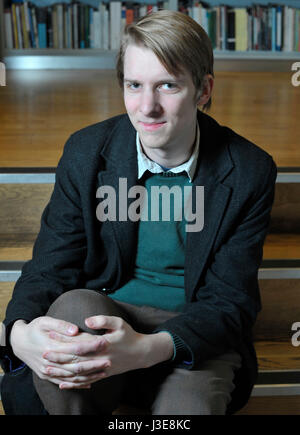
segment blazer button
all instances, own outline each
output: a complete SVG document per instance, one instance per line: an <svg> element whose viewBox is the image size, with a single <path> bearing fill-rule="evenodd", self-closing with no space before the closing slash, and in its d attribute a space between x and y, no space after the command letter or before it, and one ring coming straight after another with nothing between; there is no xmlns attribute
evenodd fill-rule
<svg viewBox="0 0 300 435"><path fill-rule="evenodd" d="M102 291L105 292L109 292L110 289L106 288L102 288Z"/></svg>

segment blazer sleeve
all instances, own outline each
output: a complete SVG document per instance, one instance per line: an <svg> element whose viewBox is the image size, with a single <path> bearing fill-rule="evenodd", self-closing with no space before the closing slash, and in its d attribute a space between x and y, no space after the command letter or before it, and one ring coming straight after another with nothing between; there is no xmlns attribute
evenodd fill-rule
<svg viewBox="0 0 300 435"><path fill-rule="evenodd" d="M72 149L73 137L71 136L66 143L63 154L57 168L55 185L51 198L42 215L40 231L34 246L32 260L25 263L20 277L15 286L12 297L8 305L4 322L6 333L6 346L1 346L1 354L7 353L8 339L11 327L18 318L29 322L35 318L45 314L53 301L66 290L79 287L82 275L82 268L86 254L86 241L78 187L80 172Z"/></svg>
<svg viewBox="0 0 300 435"><path fill-rule="evenodd" d="M260 180L260 186L253 198L249 198L243 212L239 223L233 228L227 239L214 254L207 267L203 281L196 291L194 300L186 304L184 312L161 325L156 331L168 331L178 342L185 343L185 348L189 350L191 363L187 365L182 363L182 367L191 369L205 360L213 358L232 349L239 351L246 342L252 339L252 329L261 306L258 283L258 270L262 260L263 246L269 224L271 210L274 198L274 189L277 171L276 166L270 157L263 180Z"/></svg>

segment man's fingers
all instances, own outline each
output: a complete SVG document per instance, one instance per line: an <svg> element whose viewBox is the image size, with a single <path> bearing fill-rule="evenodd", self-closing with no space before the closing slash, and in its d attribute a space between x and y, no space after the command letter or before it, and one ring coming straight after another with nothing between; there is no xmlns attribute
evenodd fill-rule
<svg viewBox="0 0 300 435"><path fill-rule="evenodd" d="M63 378L68 377L66 378L74 377L74 373L63 368L59 367L54 367L50 366L46 368L45 373L47 375L51 377Z"/></svg>
<svg viewBox="0 0 300 435"><path fill-rule="evenodd" d="M92 374L85 378L82 378L85 380L80 381L76 381L70 382L66 380L62 380L62 381L59 385L60 390L61 389L72 389L85 388L89 388L90 384L98 381L107 377L106 373L104 372L99 372L101 373Z"/></svg>
<svg viewBox="0 0 300 435"><path fill-rule="evenodd" d="M101 370L96 373L86 374L88 375L82 375L66 374L64 370L50 367L46 379L51 382L58 385L61 389L80 388L88 388L90 384L100 380L108 376L107 374Z"/></svg>
<svg viewBox="0 0 300 435"><path fill-rule="evenodd" d="M91 360L99 358L98 354L94 356L90 355L85 356L81 355L81 356L73 354L67 354L54 351L48 351L43 354L43 358L50 362L58 364L73 364Z"/></svg>
<svg viewBox="0 0 300 435"><path fill-rule="evenodd" d="M84 340L88 341L88 340L92 341L95 337L95 335L93 335L86 333L82 333L82 332L74 336L65 335L55 331L49 331L49 337L57 341L68 343L83 342Z"/></svg>
<svg viewBox="0 0 300 435"><path fill-rule="evenodd" d="M59 353L79 356L83 356L91 353L103 351L107 344L106 338L99 336L93 336L92 339L77 341L77 340L64 343L64 342L55 341L55 345L50 345L48 349L47 348L43 354L43 358L47 359L47 354L52 351Z"/></svg>
<svg viewBox="0 0 300 435"><path fill-rule="evenodd" d="M90 359L90 357L80 356L72 354L58 353L60 352L52 351L47 351L43 353L43 358L50 362L58 364L77 363L75 362L83 361L89 359Z"/></svg>
<svg viewBox="0 0 300 435"><path fill-rule="evenodd" d="M76 376L76 380L77 379L83 380L80 377L89 375L101 372L111 366L110 362L106 358L99 360L90 360L74 364L72 363L69 364L67 363L60 366L51 366L53 365L48 366L46 370L46 374L56 377L72 377Z"/></svg>
<svg viewBox="0 0 300 435"><path fill-rule="evenodd" d="M43 330L52 330L64 335L72 336L78 333L78 326L69 322L59 319L55 319L51 317L47 316L46 316L39 318L39 322Z"/></svg>
<svg viewBox="0 0 300 435"><path fill-rule="evenodd" d="M125 321L121 318L116 316L111 316L99 315L97 316L93 316L86 319L85 322L88 327L92 329L104 329L113 330L121 328Z"/></svg>

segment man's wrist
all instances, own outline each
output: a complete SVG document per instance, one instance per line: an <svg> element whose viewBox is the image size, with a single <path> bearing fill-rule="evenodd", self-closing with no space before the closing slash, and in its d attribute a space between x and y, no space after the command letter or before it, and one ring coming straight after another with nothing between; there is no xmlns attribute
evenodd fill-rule
<svg viewBox="0 0 300 435"><path fill-rule="evenodd" d="M25 326L26 326L27 323L23 320L21 319L19 319L15 321L11 329L9 337L9 342L12 349L14 351L15 344L18 342L18 337L20 329L20 327Z"/></svg>
<svg viewBox="0 0 300 435"><path fill-rule="evenodd" d="M171 335L167 332L160 332L152 334L146 335L147 342L144 367L147 368L162 362L172 359L174 352L174 346L173 341Z"/></svg>

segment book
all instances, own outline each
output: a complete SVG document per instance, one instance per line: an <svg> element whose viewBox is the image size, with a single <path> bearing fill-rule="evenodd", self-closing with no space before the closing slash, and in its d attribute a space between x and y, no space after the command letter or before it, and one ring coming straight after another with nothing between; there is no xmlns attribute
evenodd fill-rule
<svg viewBox="0 0 300 435"><path fill-rule="evenodd" d="M102 25L103 31L102 35L103 39L103 44L102 48L105 50L108 50L109 48L109 12L108 5L104 4L102 4L102 19L103 27Z"/></svg>
<svg viewBox="0 0 300 435"><path fill-rule="evenodd" d="M48 44L47 43L47 8L36 8L36 15L37 27L38 35L39 47L42 48L47 48Z"/></svg>
<svg viewBox="0 0 300 435"><path fill-rule="evenodd" d="M102 49L101 26L101 14L99 9L93 11L92 31L91 33L92 41L92 48Z"/></svg>
<svg viewBox="0 0 300 435"><path fill-rule="evenodd" d="M165 8L173 11L178 11L178 0L169 0L167 6L166 4Z"/></svg>
<svg viewBox="0 0 300 435"><path fill-rule="evenodd" d="M31 48L30 39L29 16L28 18L28 2L25 1L24 3L20 5L21 18L22 22L22 33L24 44L24 48L26 49Z"/></svg>
<svg viewBox="0 0 300 435"><path fill-rule="evenodd" d="M52 9L51 7L47 7L45 11L45 15L46 31L46 44L47 48L53 48L54 44L53 37L53 22Z"/></svg>
<svg viewBox="0 0 300 435"><path fill-rule="evenodd" d="M234 8L228 7L227 10L227 35L226 48L229 50L235 50L235 13Z"/></svg>
<svg viewBox="0 0 300 435"><path fill-rule="evenodd" d="M63 10L63 6L62 4L58 4L57 6L56 4L56 13L57 13L56 17L57 21L56 26L57 35L56 36L57 44L57 48L59 49L63 49L64 47L64 23Z"/></svg>
<svg viewBox="0 0 300 435"><path fill-rule="evenodd" d="M14 48L18 49L20 48L18 35L17 20L16 5L14 4L12 4L12 10L11 8L12 14L13 34L14 38Z"/></svg>
<svg viewBox="0 0 300 435"><path fill-rule="evenodd" d="M4 18L5 38L5 47L8 49L13 49L14 46L13 31L12 14L10 9L5 9L4 12Z"/></svg>
<svg viewBox="0 0 300 435"><path fill-rule="evenodd" d="M134 4L130 3L126 6L126 23L127 25L132 23L134 20L134 16L133 5Z"/></svg>
<svg viewBox="0 0 300 435"><path fill-rule="evenodd" d="M17 3L16 8L17 26L18 35L19 47L21 49L25 48L24 45L22 30L22 24L21 9L21 5L18 5Z"/></svg>
<svg viewBox="0 0 300 435"><path fill-rule="evenodd" d="M53 40L53 48L58 49L58 24L57 9L57 5L54 5L53 7L51 16L52 20L52 24Z"/></svg>
<svg viewBox="0 0 300 435"><path fill-rule="evenodd" d="M32 22L33 26L34 40L34 48L39 48L38 30L37 27L36 10L33 6L31 9Z"/></svg>
<svg viewBox="0 0 300 435"><path fill-rule="evenodd" d="M79 48L79 44L78 25L78 4L76 3L74 3L72 8L73 16L73 26L72 24L73 32L73 47L74 49L78 49Z"/></svg>
<svg viewBox="0 0 300 435"><path fill-rule="evenodd" d="M235 49L238 51L246 51L248 47L248 21L247 12L246 8L236 8L234 9L235 15Z"/></svg>
<svg viewBox="0 0 300 435"><path fill-rule="evenodd" d="M281 7L280 5L276 7L276 51L281 51L282 47L282 5ZM293 41L293 36L292 39Z"/></svg>
<svg viewBox="0 0 300 435"><path fill-rule="evenodd" d="M208 9L207 12L208 30L208 35L211 41L213 49L214 48L216 48L216 10L214 9Z"/></svg>
<svg viewBox="0 0 300 435"><path fill-rule="evenodd" d="M226 50L227 48L227 6L223 5L221 7L221 50Z"/></svg>
<svg viewBox="0 0 300 435"><path fill-rule="evenodd" d="M110 47L113 51L114 50L118 49L120 44L121 22L121 2L119 1L110 1L109 5L110 17Z"/></svg>
<svg viewBox="0 0 300 435"><path fill-rule="evenodd" d="M28 16L30 32L29 33L30 40L30 44L32 48L36 48L36 43L34 29L32 13L32 8L30 7L28 7Z"/></svg>

